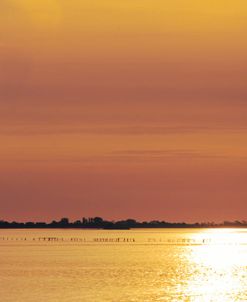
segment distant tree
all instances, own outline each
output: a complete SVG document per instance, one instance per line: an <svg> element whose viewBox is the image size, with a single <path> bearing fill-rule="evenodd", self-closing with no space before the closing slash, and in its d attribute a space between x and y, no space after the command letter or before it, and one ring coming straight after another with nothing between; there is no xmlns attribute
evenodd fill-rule
<svg viewBox="0 0 247 302"><path fill-rule="evenodd" d="M69 223L69 219L67 218L62 218L59 222L59 224L64 225L68 225Z"/></svg>
<svg viewBox="0 0 247 302"><path fill-rule="evenodd" d="M93 223L97 224L98 225L102 224L104 220L100 217L94 217L93 219Z"/></svg>
<svg viewBox="0 0 247 302"><path fill-rule="evenodd" d="M82 224L87 224L88 222L87 218L83 217L82 220Z"/></svg>
<svg viewBox="0 0 247 302"><path fill-rule="evenodd" d="M134 219L127 219L126 222L130 224L135 224L138 222Z"/></svg>

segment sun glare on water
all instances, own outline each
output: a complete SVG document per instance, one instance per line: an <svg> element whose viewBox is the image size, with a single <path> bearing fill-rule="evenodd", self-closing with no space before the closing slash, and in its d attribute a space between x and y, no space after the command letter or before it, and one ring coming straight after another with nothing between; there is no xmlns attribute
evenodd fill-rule
<svg viewBox="0 0 247 302"><path fill-rule="evenodd" d="M204 231L196 235L197 239L201 239L203 245L194 246L189 256L191 264L191 278L188 282L187 287L185 292L191 297L189 301L216 301L220 302L245 301L246 295L244 298L242 293L247 292L243 288L243 281L245 270L247 266L247 255L241 247L242 245L246 244L246 233L234 230L225 229L223 230L210 230Z"/></svg>

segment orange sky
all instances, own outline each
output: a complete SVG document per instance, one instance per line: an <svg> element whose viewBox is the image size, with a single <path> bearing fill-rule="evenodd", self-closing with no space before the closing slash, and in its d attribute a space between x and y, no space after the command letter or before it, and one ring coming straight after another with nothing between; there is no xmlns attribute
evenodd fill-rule
<svg viewBox="0 0 247 302"><path fill-rule="evenodd" d="M247 0L185 0L69 0L1 0L0 5L0 191L1 219L20 220L48 220L65 215L75 219L85 216L100 215L108 219L133 217L139 219L154 219L200 221L247 219L245 215L247 195L246 183L247 175L247 41L245 37L247 29Z"/></svg>

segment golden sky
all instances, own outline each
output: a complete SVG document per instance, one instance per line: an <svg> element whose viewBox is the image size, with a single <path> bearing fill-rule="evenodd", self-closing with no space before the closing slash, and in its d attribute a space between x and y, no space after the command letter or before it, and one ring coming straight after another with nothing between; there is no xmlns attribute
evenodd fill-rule
<svg viewBox="0 0 247 302"><path fill-rule="evenodd" d="M0 191L1 219L33 220L58 218L65 215L74 218L100 215L110 219L126 218L200 221L245 219L247 192L246 186L247 172L247 39L247 0L171 0L0 0Z"/></svg>

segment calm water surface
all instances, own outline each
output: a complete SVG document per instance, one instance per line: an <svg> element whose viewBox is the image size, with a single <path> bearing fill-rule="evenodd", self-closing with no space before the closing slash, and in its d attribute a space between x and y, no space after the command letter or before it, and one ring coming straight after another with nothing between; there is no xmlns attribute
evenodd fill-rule
<svg viewBox="0 0 247 302"><path fill-rule="evenodd" d="M239 229L209 230L146 229L144 230L112 231L102 230L0 230L0 302L126 302L191 301L224 301L247 301L247 230Z"/></svg>

